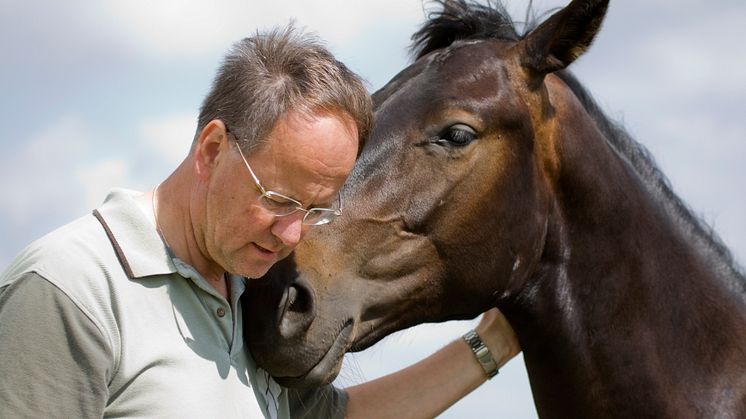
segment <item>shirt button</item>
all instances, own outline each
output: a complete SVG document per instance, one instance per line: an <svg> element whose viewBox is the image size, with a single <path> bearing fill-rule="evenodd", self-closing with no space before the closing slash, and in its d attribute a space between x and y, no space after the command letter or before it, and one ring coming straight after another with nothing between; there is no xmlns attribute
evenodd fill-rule
<svg viewBox="0 0 746 419"><path fill-rule="evenodd" d="M216 310L216 312L217 316L222 318L223 317L225 316L226 312L224 308L222 307L221 307Z"/></svg>

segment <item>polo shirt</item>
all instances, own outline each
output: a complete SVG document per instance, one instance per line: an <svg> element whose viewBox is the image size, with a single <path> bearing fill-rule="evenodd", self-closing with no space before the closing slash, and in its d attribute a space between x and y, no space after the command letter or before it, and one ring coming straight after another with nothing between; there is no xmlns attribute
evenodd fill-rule
<svg viewBox="0 0 746 419"><path fill-rule="evenodd" d="M299 392L280 387L264 370L258 369L244 346L240 295L244 292L246 278L229 276L230 302L223 298L193 267L173 256L135 199L140 192L121 190L111 192L102 206L92 213L56 230L28 246L0 276L0 417L81 417L238 418L343 417L347 400L346 393L331 386Z"/></svg>

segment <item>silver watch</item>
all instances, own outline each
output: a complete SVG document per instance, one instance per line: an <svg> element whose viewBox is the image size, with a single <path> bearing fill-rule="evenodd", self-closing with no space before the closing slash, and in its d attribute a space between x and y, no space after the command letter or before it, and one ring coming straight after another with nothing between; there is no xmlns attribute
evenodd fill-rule
<svg viewBox="0 0 746 419"><path fill-rule="evenodd" d="M476 331L473 329L463 335L463 338L470 347L484 371L490 379L499 373L497 364L488 348L484 344Z"/></svg>

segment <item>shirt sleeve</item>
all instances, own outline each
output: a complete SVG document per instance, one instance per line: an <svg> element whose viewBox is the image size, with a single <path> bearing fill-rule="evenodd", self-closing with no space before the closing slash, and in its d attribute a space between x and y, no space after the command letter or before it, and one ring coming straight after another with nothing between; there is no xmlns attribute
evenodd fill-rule
<svg viewBox="0 0 746 419"><path fill-rule="evenodd" d="M292 419L313 418L336 418L343 419L346 412L348 398L347 394L344 390L336 388L331 385L322 387L305 389L288 389L288 396L290 416Z"/></svg>
<svg viewBox="0 0 746 419"><path fill-rule="evenodd" d="M37 273L30 272L0 290L0 417L30 417L102 418L108 397L108 384L114 359L107 341L92 321L63 292Z"/></svg>

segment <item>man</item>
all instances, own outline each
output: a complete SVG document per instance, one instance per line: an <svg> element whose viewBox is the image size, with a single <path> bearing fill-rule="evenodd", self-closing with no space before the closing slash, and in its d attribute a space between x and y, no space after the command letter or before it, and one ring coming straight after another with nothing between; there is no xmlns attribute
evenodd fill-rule
<svg viewBox="0 0 746 419"><path fill-rule="evenodd" d="M360 80L312 38L288 29L244 39L228 54L201 109L196 134L189 155L167 179L147 194L115 189L93 213L51 233L27 247L0 276L0 417L276 417L397 416L434 415L486 380L487 374L519 352L513 333L499 313L489 313L477 328L497 361L483 368L464 341L457 340L421 363L383 379L344 390L328 387L301 392L280 388L267 374L257 369L243 345L240 298L246 280L257 280L277 261L288 255L310 228L320 228L342 212L338 192L352 168L371 123L370 100Z"/></svg>

